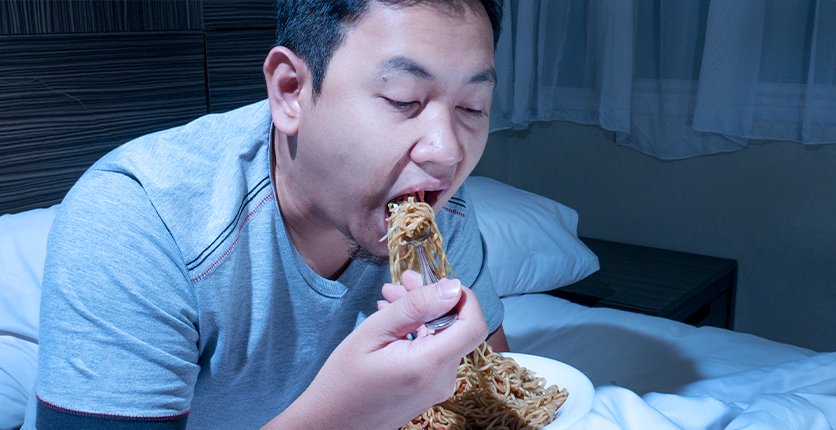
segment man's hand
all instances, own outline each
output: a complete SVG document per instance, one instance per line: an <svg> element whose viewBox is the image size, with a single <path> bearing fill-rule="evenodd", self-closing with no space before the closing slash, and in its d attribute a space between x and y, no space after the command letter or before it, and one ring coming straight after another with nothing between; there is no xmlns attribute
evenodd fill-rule
<svg viewBox="0 0 836 430"><path fill-rule="evenodd" d="M456 372L462 357L477 347L487 337L487 327L475 294L456 280L443 279L434 285L420 286L420 275L408 271L403 278L405 289L388 283L383 289L385 304L381 303L379 311L371 315L336 348L306 391L284 412L264 428L343 428L396 429L430 407L447 399L454 392ZM453 325L436 333L423 332L415 341L406 340L407 334L418 331L424 323L442 315L455 307L460 317Z"/></svg>
<svg viewBox="0 0 836 430"><path fill-rule="evenodd" d="M385 300L378 301L378 308L381 309L403 296L409 291L415 288L422 286L422 278L419 273L412 271L406 271L402 276L402 285L385 283L381 291ZM487 342L495 352L506 352L510 351L504 331L502 324L488 337ZM428 332L427 328L422 326L415 332L418 337L425 336Z"/></svg>

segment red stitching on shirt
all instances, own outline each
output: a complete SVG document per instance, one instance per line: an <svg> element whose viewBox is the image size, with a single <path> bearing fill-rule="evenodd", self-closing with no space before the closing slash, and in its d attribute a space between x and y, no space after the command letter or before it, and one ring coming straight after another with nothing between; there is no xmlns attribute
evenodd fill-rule
<svg viewBox="0 0 836 430"><path fill-rule="evenodd" d="M118 420L144 421L151 422L161 422L175 420L185 417L190 413L190 409L184 412L167 416L160 416L156 417L152 416L134 416L89 412L81 411L65 408L45 400L38 395L35 395L38 401L45 406L62 413L80 416Z"/></svg>
<svg viewBox="0 0 836 430"><path fill-rule="evenodd" d="M451 209L449 208L445 206L442 208L446 211L459 216L464 217L465 217L465 214L463 212L453 209Z"/></svg>
<svg viewBox="0 0 836 430"><path fill-rule="evenodd" d="M261 200L247 215L241 222L238 229L236 237L219 258L215 261L204 271L196 277L191 278L191 283L196 283L206 278L220 263L226 259L236 245L240 238L242 229L252 217L256 211L258 211L265 202L274 196L274 192L271 192Z"/></svg>

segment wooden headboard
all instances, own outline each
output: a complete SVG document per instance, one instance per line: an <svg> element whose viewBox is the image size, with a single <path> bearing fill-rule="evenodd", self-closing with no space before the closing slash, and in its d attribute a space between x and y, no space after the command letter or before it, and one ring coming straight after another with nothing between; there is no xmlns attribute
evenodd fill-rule
<svg viewBox="0 0 836 430"><path fill-rule="evenodd" d="M179 125L210 112L222 112L266 97L261 65L274 40L274 1L268 0L5 0L0 1L0 213L13 213L58 203L83 172L102 155L128 140L147 133Z"/></svg>

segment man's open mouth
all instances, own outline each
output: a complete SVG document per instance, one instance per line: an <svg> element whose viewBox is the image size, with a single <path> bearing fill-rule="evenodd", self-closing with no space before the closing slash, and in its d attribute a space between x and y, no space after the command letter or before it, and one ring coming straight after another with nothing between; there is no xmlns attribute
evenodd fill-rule
<svg viewBox="0 0 836 430"><path fill-rule="evenodd" d="M386 213L387 217L391 215L392 208L399 204L406 201L411 197L417 202L423 202L433 206L438 200L442 192L441 190L428 191L426 190L420 190L413 192L404 194L394 198L387 202L386 209Z"/></svg>

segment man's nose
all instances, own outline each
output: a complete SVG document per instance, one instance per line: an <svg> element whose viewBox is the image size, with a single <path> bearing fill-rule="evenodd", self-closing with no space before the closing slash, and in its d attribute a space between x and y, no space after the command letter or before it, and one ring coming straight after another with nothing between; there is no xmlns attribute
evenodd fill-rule
<svg viewBox="0 0 836 430"><path fill-rule="evenodd" d="M454 114L443 109L439 109L425 116L426 120L422 124L424 131L421 138L412 149L412 159L418 164L431 163L446 167L454 166L462 161L464 155L460 140L457 135Z"/></svg>

